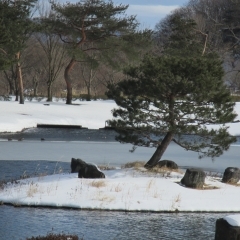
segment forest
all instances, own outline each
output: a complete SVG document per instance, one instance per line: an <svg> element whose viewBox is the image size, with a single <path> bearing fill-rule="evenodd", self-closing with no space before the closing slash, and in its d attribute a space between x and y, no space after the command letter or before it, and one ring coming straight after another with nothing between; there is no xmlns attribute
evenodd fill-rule
<svg viewBox="0 0 240 240"><path fill-rule="evenodd" d="M240 47L239 43L240 37L240 1L226 0L191 0L184 6L176 10L157 22L154 29L141 29L140 25L135 16L129 16L125 15L128 5L115 5L112 1L94 0L83 0L76 3L58 3L54 1L32 0L0 0L0 7L0 95L2 99L7 100L9 95L15 95L20 104L24 104L24 99L42 98L47 96L47 101L52 101L53 96L65 98L67 104L71 104L75 98L89 100L99 98L107 98L106 92L109 85L114 85L128 78L128 67L138 67L146 54L161 57L169 46L169 40L175 31L171 21L177 15L178 19L191 20L195 23L194 34L201 49L198 53L203 55L213 53L218 55L222 62L224 73L222 80L234 96L239 95L240 85ZM178 46L173 46L172 50L180 50L171 54L187 54L181 51L181 40ZM182 33L182 37L175 34L176 38L184 38L190 47L192 39ZM189 54L196 54L196 51L189 51Z"/></svg>

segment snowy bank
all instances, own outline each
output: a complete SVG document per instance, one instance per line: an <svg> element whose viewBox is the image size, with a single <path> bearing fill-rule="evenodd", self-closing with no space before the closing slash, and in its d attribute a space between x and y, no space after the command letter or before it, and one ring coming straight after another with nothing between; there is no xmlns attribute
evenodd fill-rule
<svg viewBox="0 0 240 240"><path fill-rule="evenodd" d="M181 185L180 181L184 173L176 172L150 173L143 169L137 170L131 169L121 169L104 171L106 179L82 179L78 178L77 173L61 174L42 176L17 181L17 183L9 183L0 190L0 202L16 205L38 206L55 207L64 207L82 209L95 209L108 210L131 211L177 212L176 211L194 212L198 211L203 212L240 212L240 189L238 185L230 185L222 183L220 177L212 177L208 176L205 181L205 189L199 190L187 188Z"/></svg>
<svg viewBox="0 0 240 240"><path fill-rule="evenodd" d="M13 97L11 101L0 101L1 116L0 123L0 132L15 132L23 130L24 128L28 128L35 127L39 124L50 124L73 125L80 125L87 128L91 129L95 129L104 128L106 120L112 119L112 115L111 110L117 107L116 102L109 100L85 101L75 100L73 105L66 105L64 101L55 99L55 101L46 104L46 99L39 102L35 100L29 101L25 100L25 104L20 104L17 102L13 101ZM229 131L231 135L240 136L240 122L236 123L231 123L226 125L229 126ZM235 111L238 115L236 120L240 120L240 103L238 102L235 107Z"/></svg>

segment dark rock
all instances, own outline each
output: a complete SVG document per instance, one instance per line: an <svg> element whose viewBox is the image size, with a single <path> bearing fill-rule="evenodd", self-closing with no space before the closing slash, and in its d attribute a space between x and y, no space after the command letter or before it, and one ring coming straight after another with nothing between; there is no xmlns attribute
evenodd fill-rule
<svg viewBox="0 0 240 240"><path fill-rule="evenodd" d="M157 164L157 166L161 168L164 167L171 169L178 169L178 165L173 161L169 160L162 160L163 161L159 161Z"/></svg>
<svg viewBox="0 0 240 240"><path fill-rule="evenodd" d="M99 170L96 165L86 163L86 162L81 159L77 159L73 158L71 160L71 173L75 173L78 172L78 178L105 178L105 177L104 173Z"/></svg>
<svg viewBox="0 0 240 240"><path fill-rule="evenodd" d="M79 172L80 168L86 167L85 166L87 163L84 161L80 159L78 159L72 158L71 161L71 173L75 173Z"/></svg>
<svg viewBox="0 0 240 240"><path fill-rule="evenodd" d="M221 218L219 219L217 219L216 224L215 236L215 240L240 240L240 227L231 226L225 219Z"/></svg>
<svg viewBox="0 0 240 240"><path fill-rule="evenodd" d="M240 169L238 168L233 167L229 167L225 169L224 174L222 180L223 184L224 183L236 184L240 179Z"/></svg>
<svg viewBox="0 0 240 240"><path fill-rule="evenodd" d="M105 177L104 173L99 170L95 165L89 164L87 164L80 168L80 169L78 173L78 178L105 178Z"/></svg>
<svg viewBox="0 0 240 240"><path fill-rule="evenodd" d="M199 169L189 168L191 169L187 169L184 176L181 180L181 183L187 187L198 189L202 189L204 184L206 175L205 172Z"/></svg>

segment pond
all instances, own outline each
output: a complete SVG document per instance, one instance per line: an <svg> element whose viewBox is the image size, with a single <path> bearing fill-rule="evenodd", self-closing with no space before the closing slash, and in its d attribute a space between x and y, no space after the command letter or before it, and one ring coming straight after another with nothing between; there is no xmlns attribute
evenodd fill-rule
<svg viewBox="0 0 240 240"><path fill-rule="evenodd" d="M10 239L14 240L25 239L32 236L45 235L50 232L57 233L65 233L76 234L85 240L92 239L172 239L170 240L179 239L214 239L216 220L227 214L221 213L177 213L172 214L166 213L131 213L119 212L87 211L64 209L42 208L19 208L2 205L0 208L0 239ZM0 180L8 181L12 179L17 179L24 174L30 176L41 173L53 174L59 172L70 172L70 162L72 157L81 158L88 162L93 162L97 164L107 164L119 167L123 164L127 162L138 160L146 161L153 153L155 149L143 148L138 148L134 153L130 153L131 145L125 144L120 144L114 141L114 135L112 132L100 131L94 131L77 132L71 129L70 131L61 129L47 130L32 129L19 134L1 134L0 149ZM190 166L200 167L206 170L223 172L226 167L231 166L240 167L239 155L240 147L239 142L229 148L231 149L213 162L211 159L205 159L199 160L196 153L187 152L183 150L177 145L171 144L166 153L164 158L176 161L179 166L183 168ZM21 137L25 139L22 141L16 141ZM13 141L6 141L11 137ZM41 141L44 135L45 140Z"/></svg>

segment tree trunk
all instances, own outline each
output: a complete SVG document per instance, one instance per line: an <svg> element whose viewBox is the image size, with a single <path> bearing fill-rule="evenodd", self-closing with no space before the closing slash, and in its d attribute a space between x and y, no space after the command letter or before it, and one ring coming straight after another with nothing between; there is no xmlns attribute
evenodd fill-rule
<svg viewBox="0 0 240 240"><path fill-rule="evenodd" d="M14 87L12 83L10 81L9 84L9 89L10 87L9 92L10 95L14 95Z"/></svg>
<svg viewBox="0 0 240 240"><path fill-rule="evenodd" d="M38 92L38 85L37 81L34 85L34 97L36 97Z"/></svg>
<svg viewBox="0 0 240 240"><path fill-rule="evenodd" d="M20 99L19 102L20 104L24 104L23 86L22 74L20 62L20 53L19 51L16 55L17 63L16 67L17 77L19 89L19 95Z"/></svg>
<svg viewBox="0 0 240 240"><path fill-rule="evenodd" d="M173 133L169 132L168 132L161 143L157 148L150 160L146 163L144 167L148 169L151 168L153 168L158 162L159 161L166 150L171 141L173 137Z"/></svg>
<svg viewBox="0 0 240 240"><path fill-rule="evenodd" d="M18 90L19 89L16 89L15 92L15 101L18 101L18 95L19 97Z"/></svg>
<svg viewBox="0 0 240 240"><path fill-rule="evenodd" d="M47 102L52 102L52 88L50 83L48 86L48 93Z"/></svg>
<svg viewBox="0 0 240 240"><path fill-rule="evenodd" d="M6 79L9 85L9 95L14 95L15 93L14 83L13 78L10 77L5 70L3 71Z"/></svg>
<svg viewBox="0 0 240 240"><path fill-rule="evenodd" d="M70 72L73 67L74 66L76 62L74 58L72 58L70 62L66 68L64 72L64 76L66 84L67 90L67 95L66 104L72 104L72 82L70 76Z"/></svg>
<svg viewBox="0 0 240 240"><path fill-rule="evenodd" d="M91 101L91 86L89 86L91 85L87 86L87 99L85 100L90 101Z"/></svg>

